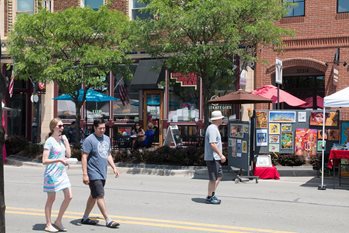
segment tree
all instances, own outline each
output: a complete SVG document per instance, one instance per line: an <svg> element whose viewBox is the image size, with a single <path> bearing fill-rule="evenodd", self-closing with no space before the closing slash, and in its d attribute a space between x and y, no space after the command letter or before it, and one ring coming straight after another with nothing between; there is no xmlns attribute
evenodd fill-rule
<svg viewBox="0 0 349 233"><path fill-rule="evenodd" d="M36 14L32 15L23 14L18 16L15 26L9 37L9 52L14 61L14 69L15 75L21 79L30 79L35 82L38 81L42 82L53 81L57 82L61 91L70 95L76 106L76 118L79 123L81 118L80 110L85 100L87 90L92 87L102 86L105 75L119 64L128 64L129 61L126 54L131 50L131 42L132 37L130 33L131 24L126 15L117 11L110 10L106 7L103 7L97 11L87 8L70 8L61 12L51 13L43 9ZM80 87L83 87L84 91L82 101L77 100ZM76 130L79 135L81 130ZM78 123L75 127L79 127Z"/></svg>
<svg viewBox="0 0 349 233"><path fill-rule="evenodd" d="M256 61L256 45L269 45L277 47L281 45L281 36L290 35L289 31L276 26L275 22L283 17L286 7L278 0L143 0L148 4L145 10L150 12L155 17L147 20L138 21L138 31L143 37L139 44L148 52L154 56L161 57L167 57L167 65L169 69L184 72L194 72L203 80L204 103L207 107L207 102L217 89L223 87L231 89L235 78L239 74L234 74L234 59L238 57L243 61ZM205 108L205 119L208 119L208 108Z"/></svg>

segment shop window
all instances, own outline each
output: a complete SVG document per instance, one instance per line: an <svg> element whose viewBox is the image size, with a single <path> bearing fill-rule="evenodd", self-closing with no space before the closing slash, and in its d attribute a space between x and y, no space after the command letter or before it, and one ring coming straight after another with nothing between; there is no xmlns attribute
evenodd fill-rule
<svg viewBox="0 0 349 233"><path fill-rule="evenodd" d="M292 3L292 6L289 6L287 10L287 15L286 13L285 17L289 17L304 16L305 14L305 0L284 0L284 2L291 3Z"/></svg>
<svg viewBox="0 0 349 233"><path fill-rule="evenodd" d="M170 122L193 122L198 121L199 117L199 90L197 90L196 86L182 86L182 84L177 82L175 79L171 79L169 87L169 113L168 118Z"/></svg>
<svg viewBox="0 0 349 233"><path fill-rule="evenodd" d="M110 115L109 112L110 101L102 102L90 102L86 101L86 108L87 112L85 114L87 118L87 123L91 123L96 119L101 119L108 120ZM101 76L100 78L103 83L104 84L98 87L99 88L94 88L94 90L104 94L105 95L110 95L110 92L108 91L109 83L109 79L105 76ZM113 103L113 102L114 101L110 102Z"/></svg>
<svg viewBox="0 0 349 233"><path fill-rule="evenodd" d="M116 123L121 123L134 122L139 120L139 95L138 91L136 91L130 88L130 80L125 79L120 76L122 75L117 75L114 79L114 97L118 98L118 100L112 102L113 106L113 118Z"/></svg>
<svg viewBox="0 0 349 233"><path fill-rule="evenodd" d="M20 14L33 14L34 12L34 0L17 0L17 12L15 13Z"/></svg>
<svg viewBox="0 0 349 233"><path fill-rule="evenodd" d="M349 12L349 1L347 0L337 0L337 13L342 13Z"/></svg>
<svg viewBox="0 0 349 233"><path fill-rule="evenodd" d="M75 119L76 112L76 108L74 102L69 100L58 100L57 103L57 114L59 118L64 119Z"/></svg>
<svg viewBox="0 0 349 233"><path fill-rule="evenodd" d="M104 0L84 0L83 3L85 7L89 7L93 9L93 10L97 10L102 6L104 5Z"/></svg>
<svg viewBox="0 0 349 233"><path fill-rule="evenodd" d="M148 5L145 3L140 2L142 1L136 0L132 0L131 2L130 0L131 10L131 16L132 20L138 19L142 19L142 20L151 18L151 14L149 12L145 12L143 9Z"/></svg>

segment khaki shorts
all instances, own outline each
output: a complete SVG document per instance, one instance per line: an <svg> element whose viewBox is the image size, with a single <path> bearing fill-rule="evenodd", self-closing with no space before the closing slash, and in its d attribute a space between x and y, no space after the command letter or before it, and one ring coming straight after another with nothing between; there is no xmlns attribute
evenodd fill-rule
<svg viewBox="0 0 349 233"><path fill-rule="evenodd" d="M222 178L223 176L222 166L221 165L220 160L213 160L211 161L206 161L206 163L208 170L209 180L211 181L215 181L219 178Z"/></svg>

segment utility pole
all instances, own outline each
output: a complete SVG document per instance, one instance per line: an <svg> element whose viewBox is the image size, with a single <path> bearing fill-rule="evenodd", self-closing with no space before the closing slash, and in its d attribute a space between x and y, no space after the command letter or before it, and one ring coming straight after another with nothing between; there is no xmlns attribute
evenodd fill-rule
<svg viewBox="0 0 349 233"><path fill-rule="evenodd" d="M5 136L4 129L2 125L2 116L3 118L2 111L2 100L4 99L6 90L6 82L5 78L2 73L2 65L1 61L2 57L2 48L1 33L0 35L0 103L0 154L0 232L4 233L6 232L5 227L5 213L6 205L5 207L4 186L4 170L3 151L2 149L5 143Z"/></svg>

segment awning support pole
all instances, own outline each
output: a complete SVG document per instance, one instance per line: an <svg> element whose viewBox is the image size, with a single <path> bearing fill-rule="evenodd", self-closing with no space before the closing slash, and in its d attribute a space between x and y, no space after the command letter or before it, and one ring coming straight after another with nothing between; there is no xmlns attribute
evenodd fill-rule
<svg viewBox="0 0 349 233"><path fill-rule="evenodd" d="M322 134L322 158L321 175L321 185L318 186L318 190L326 190L326 185L324 185L324 161L325 145L325 120L326 116L325 114L326 110L325 109L325 105L323 108L323 117Z"/></svg>

